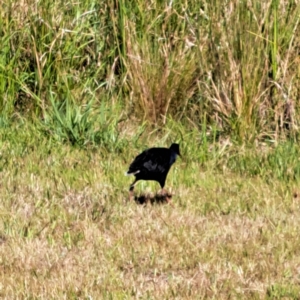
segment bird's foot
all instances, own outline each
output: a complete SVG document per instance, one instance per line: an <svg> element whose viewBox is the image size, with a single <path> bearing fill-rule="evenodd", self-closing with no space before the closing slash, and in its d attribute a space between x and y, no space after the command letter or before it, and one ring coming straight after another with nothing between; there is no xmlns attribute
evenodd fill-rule
<svg viewBox="0 0 300 300"><path fill-rule="evenodd" d="M167 194L166 199L167 203L173 207L174 209L174 203L173 205L172 200L170 196L168 195Z"/></svg>
<svg viewBox="0 0 300 300"><path fill-rule="evenodd" d="M165 198L168 204L170 204L173 208L174 206L172 202L172 194L170 194L164 189L161 190L161 195Z"/></svg>

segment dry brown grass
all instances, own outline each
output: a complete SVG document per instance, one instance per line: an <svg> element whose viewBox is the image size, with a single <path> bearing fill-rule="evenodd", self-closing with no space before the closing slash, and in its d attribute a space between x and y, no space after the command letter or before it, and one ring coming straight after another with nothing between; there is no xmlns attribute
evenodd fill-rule
<svg viewBox="0 0 300 300"><path fill-rule="evenodd" d="M15 160L12 168L1 172L1 243L0 294L3 299L58 299L120 299L129 298L174 299L273 299L280 296L296 299L300 279L299 238L299 199L291 195L295 185L287 186L279 182L267 185L262 179L238 176L224 170L224 174L205 171L195 162L186 166L185 161L177 161L167 180L167 188L175 194L173 200L175 207L163 204L141 205L126 202L129 183L123 172L128 165L115 156L104 161L96 152L90 160L84 151L62 149L46 157L33 152ZM137 193L158 189L158 185L141 182L137 187Z"/></svg>

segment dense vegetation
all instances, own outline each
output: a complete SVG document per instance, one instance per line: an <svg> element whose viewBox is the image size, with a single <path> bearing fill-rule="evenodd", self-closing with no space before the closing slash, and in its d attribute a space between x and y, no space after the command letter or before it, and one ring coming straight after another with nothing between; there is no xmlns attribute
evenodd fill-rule
<svg viewBox="0 0 300 300"><path fill-rule="evenodd" d="M150 1L106 0L62 1L2 0L0 15L0 177L1 216L0 230L0 294L2 298L57 299L191 298L224 299L238 298L257 299L298 299L300 270L299 249L299 207L300 149L298 145L300 120L299 97L300 6L292 0L192 1ZM122 175L135 155L148 146L168 146L173 141L180 142L183 156L172 168L165 187L173 192L175 208L165 205L143 206L126 202L130 180ZM141 183L137 189L153 200L158 187L155 183Z"/></svg>
<svg viewBox="0 0 300 300"><path fill-rule="evenodd" d="M169 119L186 124L186 126L199 129L204 122L210 126L216 126L219 131L244 140L253 140L257 138L276 140L281 136L296 137L299 124L299 112L296 102L299 96L299 70L298 57L300 40L298 32L299 8L295 1L188 1L157 1L86 1L75 2L49 1L41 3L34 1L2 1L0 32L2 49L0 54L1 98L2 123L15 117L31 119L47 132L52 129L60 138L80 143L94 138L98 131L105 131L107 123L131 119L139 124L144 120L156 126L167 123Z"/></svg>

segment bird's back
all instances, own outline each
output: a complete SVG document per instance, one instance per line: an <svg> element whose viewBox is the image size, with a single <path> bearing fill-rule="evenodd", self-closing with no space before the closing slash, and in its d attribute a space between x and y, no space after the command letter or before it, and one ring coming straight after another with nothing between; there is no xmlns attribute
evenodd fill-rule
<svg viewBox="0 0 300 300"><path fill-rule="evenodd" d="M172 163L175 161L171 162L171 150L167 148L151 148L146 150L137 156L131 164L129 168L128 174L133 173L139 171L140 176L150 174L162 174L168 172Z"/></svg>

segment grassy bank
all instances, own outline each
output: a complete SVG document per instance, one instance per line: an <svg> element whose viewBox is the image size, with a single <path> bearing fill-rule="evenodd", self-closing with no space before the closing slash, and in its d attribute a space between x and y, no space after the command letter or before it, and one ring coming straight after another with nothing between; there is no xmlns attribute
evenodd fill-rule
<svg viewBox="0 0 300 300"><path fill-rule="evenodd" d="M99 2L91 0L76 2L45 1L41 3L32 0L15 2L4 0L1 12L0 36L2 47L0 54L1 102L1 119L8 120L18 114L42 123L46 120L58 120L61 113L73 118L68 127L78 123L86 130L84 122L98 116L104 104L119 109L115 114L118 120L147 121L151 124L164 125L169 118L198 130L205 121L208 126L216 126L223 135L233 135L241 141L260 139L277 140L286 136L296 138L299 125L299 110L296 104L299 94L298 80L299 76L298 60L299 34L299 7L291 1L284 0L260 1L231 1L230 5L224 2L174 1L167 3L116 1ZM80 113L86 117L74 120L74 115Z"/></svg>

